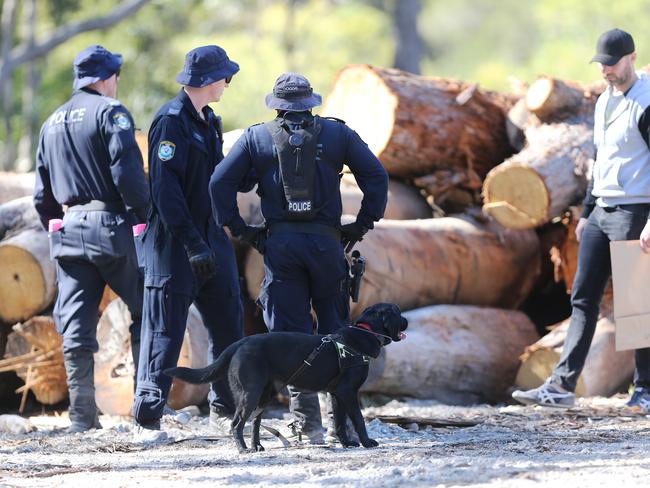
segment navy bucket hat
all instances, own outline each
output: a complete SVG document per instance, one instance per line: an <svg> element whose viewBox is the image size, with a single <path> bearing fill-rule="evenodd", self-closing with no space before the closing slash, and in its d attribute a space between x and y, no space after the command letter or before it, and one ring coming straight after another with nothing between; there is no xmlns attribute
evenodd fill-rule
<svg viewBox="0 0 650 488"><path fill-rule="evenodd" d="M198 88L206 86L222 79L230 78L240 70L239 65L228 58L225 50L218 46L214 45L197 47L186 54L183 71L177 76L176 81L180 84Z"/></svg>
<svg viewBox="0 0 650 488"><path fill-rule="evenodd" d="M77 90L89 85L98 81L107 79L119 71L122 65L122 56L116 53L112 53L100 45L93 45L84 49L76 56L73 64L74 74L73 88Z"/></svg>
<svg viewBox="0 0 650 488"><path fill-rule="evenodd" d="M284 73L277 78L272 92L265 97L266 106L270 109L293 111L305 111L322 104L322 96L314 92L307 78L299 74L290 72Z"/></svg>

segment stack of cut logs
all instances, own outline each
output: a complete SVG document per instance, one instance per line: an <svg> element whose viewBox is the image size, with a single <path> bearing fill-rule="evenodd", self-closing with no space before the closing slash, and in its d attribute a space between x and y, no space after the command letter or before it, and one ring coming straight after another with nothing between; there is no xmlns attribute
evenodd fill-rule
<svg viewBox="0 0 650 488"><path fill-rule="evenodd" d="M551 280L564 281L570 291L577 259L577 245L572 233L580 211L574 207L584 196L593 157L592 128L594 103L604 84L584 86L543 76L517 94L501 94L480 89L476 84L413 75L396 70L355 64L340 71L323 108L324 115L344 119L368 144L391 176L386 217L356 246L368 260L359 302L352 306L353 318L369 305L380 301L398 303L409 320L408 339L385 349L373 365L364 391L429 398L456 404L502 400L513 385L532 387L542 382L557 359L569 324L562 322L541 339L532 318L521 311L523 303ZM55 293L54 268L47 251L47 235L39 226L29 197L0 205L0 320L24 335L35 315L49 309ZM100 343L96 371L98 404L107 413L127 414L131 403L133 366L129 356L128 312L122 302L107 294L98 331ZM632 354L614 352L610 295L604 302L594 344L577 390L582 395L612 394L629 380L633 366ZM257 296L264 273L261 255L236 243L238 262L245 281L246 333L261 332L265 328L252 300ZM41 383L35 375L45 373L39 362L55 360L38 342L27 341L23 349L7 347L5 366L20 364L28 386ZM181 363L199 366L206 364L206 334L197 311L191 310ZM345 215L355 216L363 196L351 174L342 178L342 203ZM175 382L170 402L175 408L204 400L206 389ZM257 194L239 194L239 207L244 219L253 224L262 221ZM14 197L31 192L33 175L26 175L9 190L1 192ZM6 175L0 175L0 185L10 181Z"/></svg>

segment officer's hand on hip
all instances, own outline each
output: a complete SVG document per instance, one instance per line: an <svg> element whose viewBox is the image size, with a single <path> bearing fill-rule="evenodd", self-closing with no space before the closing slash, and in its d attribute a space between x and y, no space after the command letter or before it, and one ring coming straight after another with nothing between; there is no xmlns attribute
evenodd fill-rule
<svg viewBox="0 0 650 488"><path fill-rule="evenodd" d="M263 254L265 249L266 235L266 225L246 225L242 231L236 236L239 240L252 246L259 252Z"/></svg>
<svg viewBox="0 0 650 488"><path fill-rule="evenodd" d="M582 234L588 222L587 218L581 217L583 218L580 218L576 226L575 233L576 239L579 243L580 242Z"/></svg>
<svg viewBox="0 0 650 488"><path fill-rule="evenodd" d="M650 220L648 220L645 225L642 231L639 239L640 241L640 246L644 253L648 253L650 250Z"/></svg>
<svg viewBox="0 0 650 488"><path fill-rule="evenodd" d="M197 278L204 280L216 274L217 268L215 259L213 254L207 246L202 247L202 248L190 250L187 253L189 261L192 271Z"/></svg>
<svg viewBox="0 0 650 488"><path fill-rule="evenodd" d="M341 241L345 248L346 253L350 252L356 243L362 240L363 237L368 230L368 229L361 224L357 222L341 225Z"/></svg>

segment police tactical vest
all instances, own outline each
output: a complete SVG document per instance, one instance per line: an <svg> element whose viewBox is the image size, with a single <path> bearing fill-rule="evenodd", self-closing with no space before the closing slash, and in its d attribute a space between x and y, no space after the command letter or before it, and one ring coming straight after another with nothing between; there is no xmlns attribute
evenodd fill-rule
<svg viewBox="0 0 650 488"><path fill-rule="evenodd" d="M318 137L322 127L318 117L302 119L298 121L288 120L284 117L278 117L272 121L264 123L272 136L279 163L280 173L286 199L285 216L286 220L303 221L312 220L319 209L315 208L314 195L314 181L316 169Z"/></svg>

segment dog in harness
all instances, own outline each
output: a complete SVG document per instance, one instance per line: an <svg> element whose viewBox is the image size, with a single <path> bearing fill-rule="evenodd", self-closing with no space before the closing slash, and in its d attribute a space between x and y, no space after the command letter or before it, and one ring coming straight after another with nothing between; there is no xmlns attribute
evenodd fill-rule
<svg viewBox="0 0 650 488"><path fill-rule="evenodd" d="M409 324L396 304L380 303L367 308L353 325L339 329L336 333L328 336L285 332L249 336L229 346L212 365L202 369L195 369L180 367L165 370L165 374L196 384L209 382L226 377L231 388L236 406L236 411L230 428L240 452L251 452L264 450L260 442L259 431L264 407L271 399L275 390L273 382L277 381L312 391L326 391L331 393L335 426L338 439L344 447L359 447L358 443L351 441L346 433L346 417L350 418L362 445L367 448L378 446L377 442L368 436L358 399L358 391L368 376L369 368L369 359L378 357L383 346L405 339L404 331ZM245 423L252 415L253 419L252 448L248 449L244 440L243 431Z"/></svg>

